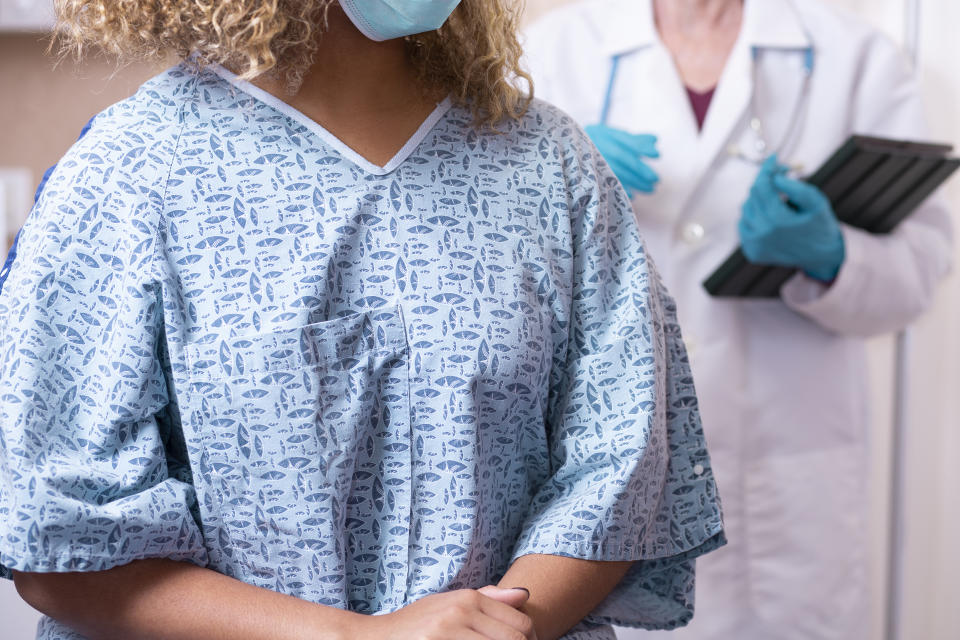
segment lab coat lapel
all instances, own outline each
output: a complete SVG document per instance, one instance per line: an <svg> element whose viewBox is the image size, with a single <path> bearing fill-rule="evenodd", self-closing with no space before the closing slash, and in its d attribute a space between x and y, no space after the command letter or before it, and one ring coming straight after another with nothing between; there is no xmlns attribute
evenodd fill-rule
<svg viewBox="0 0 960 640"><path fill-rule="evenodd" d="M717 88L702 131L698 129L688 94L669 51L658 41L639 54L623 58L614 90L609 125L639 133L648 132L657 134L660 158L650 163L661 177L654 194L640 194L633 200L638 213L646 222L672 223L682 218L689 202L695 198L706 173L726 146L739 124L747 115L752 89L749 49L743 42L736 45Z"/></svg>
<svg viewBox="0 0 960 640"><path fill-rule="evenodd" d="M689 203L696 198L707 173L726 157L728 146L751 134L747 125L754 89L753 64L764 64L761 83L771 81L760 97L764 106L769 105L771 114L763 124L769 128L774 144L779 142L795 100L802 99L803 76L795 62L803 56L789 56L793 62L784 63L782 56L766 61L763 50L802 50L811 46L791 0L745 0L743 27L719 82L702 131L698 130L688 95L670 54L657 35L651 0L617 0L617 11L605 11L603 21L598 17L594 28L605 35L602 46L607 56L621 55L620 67L612 91L612 103L607 124L636 133L656 133L661 157L650 163L662 178L654 194L637 196L634 202L640 216L651 222L674 222L683 217ZM755 61L753 53L755 49L762 53Z"/></svg>
<svg viewBox="0 0 960 640"><path fill-rule="evenodd" d="M726 150L732 138L742 126L743 122L749 117L749 109L754 88L752 69L751 49L747 40L741 35L732 51L722 74L711 103L700 135L697 156L695 184L699 185L705 174L722 156L726 157Z"/></svg>
<svg viewBox="0 0 960 640"><path fill-rule="evenodd" d="M754 90L753 107L759 120L762 126L767 147L762 154L777 153L780 161L791 166L799 167L801 159L796 156L798 144L809 131L804 131L803 126L809 95L803 90L807 81L804 67L806 55L804 51L762 50L756 61L756 86ZM749 127L744 127L735 143L739 147L754 152L758 137Z"/></svg>
<svg viewBox="0 0 960 640"><path fill-rule="evenodd" d="M808 61L813 62L813 44L793 3L788 0L747 0L743 31L750 45L755 81L753 107L762 126L768 147L764 153L778 152L782 161L789 163L796 159L791 157L799 138L804 134L799 125L805 121L804 114L806 95L804 90L810 70L806 69ZM755 144L757 139L753 132L745 132L736 143L742 147Z"/></svg>
<svg viewBox="0 0 960 640"><path fill-rule="evenodd" d="M658 173L660 180L653 194L638 194L633 201L638 214L649 223L657 221L665 222L675 219L695 184L695 176L699 173L698 132L688 97L668 51L658 42L638 53L624 58L614 89L608 125L637 133L655 133L658 137L659 158L650 161L650 166Z"/></svg>
<svg viewBox="0 0 960 640"><path fill-rule="evenodd" d="M804 76L802 66L803 52L811 45L797 13L790 0L746 0L741 31L723 71L701 132L696 149L698 158L692 164L690 196L677 211L681 218L691 199L695 197L706 175L727 157L731 145L756 144L755 135L748 125L754 107L758 110L769 143L775 145L782 141L789 128L789 118L795 114L797 101L802 99ZM764 56L767 51L792 54L787 56Z"/></svg>
<svg viewBox="0 0 960 640"><path fill-rule="evenodd" d="M602 13L606 23L596 26L598 33L604 33L603 46L607 57L622 56L612 91L608 125L636 133L652 133L658 136L659 158L649 162L661 178L654 194L637 194L634 201L638 215L650 223L675 219L695 184L692 179L696 172L691 163L698 155L699 137L695 120L685 89L670 54L657 36L651 0L630 0L618 6L616 12L607 10Z"/></svg>

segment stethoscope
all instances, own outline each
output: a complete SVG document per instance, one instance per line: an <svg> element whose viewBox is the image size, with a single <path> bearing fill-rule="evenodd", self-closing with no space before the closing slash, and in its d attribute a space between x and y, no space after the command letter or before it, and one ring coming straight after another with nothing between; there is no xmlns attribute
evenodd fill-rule
<svg viewBox="0 0 960 640"><path fill-rule="evenodd" d="M753 134L753 142L745 148L733 142L726 148L727 156L760 166L772 153L780 156L794 136L799 131L803 114L809 102L810 85L815 64L814 48L810 47L802 50L804 55L803 74L803 83L799 97L794 103L786 131L777 145L772 145L767 135L766 129L759 115L760 111L757 104L758 60L761 54L760 48L752 47L752 65L753 89L751 93L749 126ZM621 57L626 54L617 54L612 56L610 73L601 110L600 124L606 125L609 117L614 89L619 69ZM803 167L796 166L790 168L799 172Z"/></svg>

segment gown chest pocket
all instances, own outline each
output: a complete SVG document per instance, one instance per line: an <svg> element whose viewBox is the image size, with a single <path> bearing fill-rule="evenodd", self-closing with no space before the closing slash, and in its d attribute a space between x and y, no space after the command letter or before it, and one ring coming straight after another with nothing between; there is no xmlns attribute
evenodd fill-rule
<svg viewBox="0 0 960 640"><path fill-rule="evenodd" d="M189 374L188 415L203 447L204 471L219 504L219 527L232 543L224 545L221 569L254 583L276 587L277 571L296 584L306 584L307 576L298 573L342 575L357 545L345 539L342 523L356 517L376 518L389 508L384 504L381 477L388 466L396 477L396 491L403 493L409 486L410 433L408 355L402 310L395 306L290 329L187 346L186 355ZM394 511L385 517L407 519Z"/></svg>

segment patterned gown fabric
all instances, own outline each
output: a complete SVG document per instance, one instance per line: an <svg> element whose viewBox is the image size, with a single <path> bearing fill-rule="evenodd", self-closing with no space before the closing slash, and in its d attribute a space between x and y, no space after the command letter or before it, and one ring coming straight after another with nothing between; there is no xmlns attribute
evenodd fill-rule
<svg viewBox="0 0 960 640"><path fill-rule="evenodd" d="M692 614L693 558L724 543L719 506L675 310L641 244L627 199L597 152L569 117L538 101L524 118L495 132L474 129L469 111L443 102L399 155L384 167L372 166L306 117L219 68L197 72L180 65L148 82L137 94L102 113L54 171L23 231L0 301L0 418L0 571L96 571L150 556L190 561L265 588L362 613L387 613L433 592L495 583L516 557L536 553L636 563L622 583L568 638L611 638L610 623L662 629L685 623ZM46 640L81 637L59 623L44 618L38 636Z"/></svg>

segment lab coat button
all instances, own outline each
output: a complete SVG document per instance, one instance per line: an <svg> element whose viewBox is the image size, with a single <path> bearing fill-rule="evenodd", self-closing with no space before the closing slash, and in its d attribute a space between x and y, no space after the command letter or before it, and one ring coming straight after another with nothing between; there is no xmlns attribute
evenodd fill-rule
<svg viewBox="0 0 960 640"><path fill-rule="evenodd" d="M698 244L705 237L705 229L700 223L688 223L682 228L681 235L683 241L690 245Z"/></svg>
<svg viewBox="0 0 960 640"><path fill-rule="evenodd" d="M693 468L693 473L697 476L699 476L703 474L705 470L703 465L701 464L696 464Z"/></svg>

